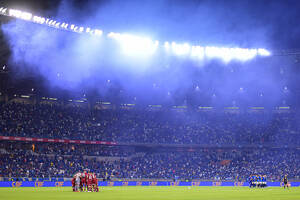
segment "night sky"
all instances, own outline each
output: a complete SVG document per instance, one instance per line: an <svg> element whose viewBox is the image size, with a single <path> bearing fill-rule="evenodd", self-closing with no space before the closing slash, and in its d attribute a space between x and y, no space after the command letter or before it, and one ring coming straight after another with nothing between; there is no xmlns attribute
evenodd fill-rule
<svg viewBox="0 0 300 200"><path fill-rule="evenodd" d="M102 98L121 99L126 102L135 102L136 96L139 101L154 103L167 103L180 105L187 101L194 105L232 105L234 101L249 105L282 106L293 102L297 104L300 93L298 58L276 56L254 59L248 62L234 62L227 64L217 60L192 61L181 57L170 56L158 50L153 56L145 58L125 56L121 53L119 46L105 37L95 38L63 31L57 31L48 27L13 19L8 22L2 23L1 28L3 35L0 39L7 43L7 47L11 52L10 56L4 53L2 62L9 65L12 79L20 79L35 76L44 81L45 88L56 93L58 88L80 95L88 93L93 94L97 93ZM135 35L147 36L154 40L159 40L162 45L165 41L204 46L255 48L265 48L271 51L285 49L298 49L300 45L300 32L299 19L300 1L294 0L185 0L154 0L150 1L136 0L119 1L107 0L64 1L52 0L26 0L22 1L9 0L0 2L0 6L18 9L59 21L86 27L103 29L105 35L110 32L129 33ZM0 19L10 19L4 17Z"/></svg>
<svg viewBox="0 0 300 200"><path fill-rule="evenodd" d="M127 31L148 34L156 39L162 40L183 41L208 45L234 45L244 47L265 47L271 49L290 49L299 48L300 44L300 28L299 24L300 12L300 1L296 0L211 0L207 1L203 0L189 0L185 1L177 0L162 0L142 1L130 0L126 1L100 0L70 0L66 1L52 0L1 0L0 6L7 6L29 11L33 13L68 21L75 21L82 24L99 27L108 32L112 31L119 32Z"/></svg>

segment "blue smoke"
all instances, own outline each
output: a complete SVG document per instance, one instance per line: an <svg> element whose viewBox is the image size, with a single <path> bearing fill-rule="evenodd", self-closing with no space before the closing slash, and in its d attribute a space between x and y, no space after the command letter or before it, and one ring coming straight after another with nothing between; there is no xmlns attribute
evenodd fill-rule
<svg viewBox="0 0 300 200"><path fill-rule="evenodd" d="M17 20L1 26L12 52L11 63L18 72L28 73L28 69L43 76L48 82L50 87L56 86L71 91L96 88L101 93L109 90L108 81L118 85L118 92L125 91L132 97L136 97L151 102L169 102L183 104L187 99L198 104L206 102L214 103L230 104L234 101L250 102L258 99L261 93L264 97L262 102L276 104L283 99L282 89L286 83L279 80L278 76L273 73L274 69L260 67L270 60L255 60L245 63L232 63L228 65L214 60L207 63L197 63L184 59L167 56L160 51L147 59L141 59L123 56L118 46L104 37L100 38L84 36L52 29L46 27ZM101 3L93 1L77 5L69 1L63 1L57 10L54 18L59 20L77 24L81 26L99 28L107 32L126 32L148 36L155 40L166 41L187 42L198 45L223 46L229 47L236 46L247 48L272 47L272 36L273 25L262 23L261 18L264 22L271 17L263 14L264 10L255 8L247 1L239 1L229 4L225 1L216 4L211 1L158 1L105 1ZM269 5L279 11L279 7L275 2ZM280 14L273 14L272 19L277 19Z"/></svg>

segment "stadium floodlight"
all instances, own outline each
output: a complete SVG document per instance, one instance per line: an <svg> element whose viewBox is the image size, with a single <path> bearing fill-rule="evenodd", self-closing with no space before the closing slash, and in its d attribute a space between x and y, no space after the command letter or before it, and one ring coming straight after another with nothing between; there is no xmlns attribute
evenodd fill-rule
<svg viewBox="0 0 300 200"><path fill-rule="evenodd" d="M19 18L25 20L31 20L32 18L32 14L27 12L23 12L19 10L11 9L9 9L9 16Z"/></svg>
<svg viewBox="0 0 300 200"><path fill-rule="evenodd" d="M6 14L7 8L3 8L1 11L2 14Z"/></svg>
<svg viewBox="0 0 300 200"><path fill-rule="evenodd" d="M244 61L246 61L254 58L257 54L257 50L255 49L246 49L238 48L234 48L231 53L233 54L233 59Z"/></svg>
<svg viewBox="0 0 300 200"><path fill-rule="evenodd" d="M165 42L164 45L165 49L168 50L170 49L170 45L169 42Z"/></svg>
<svg viewBox="0 0 300 200"><path fill-rule="evenodd" d="M94 31L94 35L99 36L101 36L103 33L103 31L99 29L95 29Z"/></svg>
<svg viewBox="0 0 300 200"><path fill-rule="evenodd" d="M57 22L55 20L51 20L53 21L49 24L52 26L55 26Z"/></svg>
<svg viewBox="0 0 300 200"><path fill-rule="evenodd" d="M21 11L13 9L9 9L9 15L13 17L19 18L21 14Z"/></svg>
<svg viewBox="0 0 300 200"><path fill-rule="evenodd" d="M209 58L219 58L223 59L226 63L227 62L231 60L231 56L229 52L229 51L226 50L228 49L216 47L206 47L205 50L205 56Z"/></svg>
<svg viewBox="0 0 300 200"><path fill-rule="evenodd" d="M107 34L107 37L114 39L116 39L120 37L121 35L122 34L118 33L111 32Z"/></svg>
<svg viewBox="0 0 300 200"><path fill-rule="evenodd" d="M259 55L264 56L270 56L271 54L268 50L260 48L257 50L257 51Z"/></svg>
<svg viewBox="0 0 300 200"><path fill-rule="evenodd" d="M32 22L39 23L40 23L40 18L38 16L34 16L32 20L34 21Z"/></svg>
<svg viewBox="0 0 300 200"><path fill-rule="evenodd" d="M190 53L191 48L189 44L187 43L182 44L178 44L174 42L172 42L172 51L177 55L185 55Z"/></svg>
<svg viewBox="0 0 300 200"><path fill-rule="evenodd" d="M190 46L188 43L178 44L174 42L170 43L166 41L162 47L167 51L174 54L179 56L188 55L192 58L196 58L200 59L207 58L214 58L221 59L226 63L232 60L236 60L245 61L252 59L257 56L270 56L271 52L265 49L261 48L257 49L235 48L216 47L212 47ZM63 23L50 19L38 16L34 16L30 13L19 10L2 7L0 9L0 14L24 20L33 22L34 23L43 24L54 28L66 30L78 33L84 33L97 36L101 36L104 32L102 30L98 29L80 27L73 24ZM106 36L116 40L120 43L122 48L125 53L132 54L139 54L150 55L155 52L159 45L159 41L152 41L150 38L137 36L129 34L123 34L111 32Z"/></svg>
<svg viewBox="0 0 300 200"><path fill-rule="evenodd" d="M32 14L27 12L22 12L20 18L24 20L27 20L28 21L32 19Z"/></svg>
<svg viewBox="0 0 300 200"><path fill-rule="evenodd" d="M0 13L3 14L5 14L7 9L8 8L2 7L0 9Z"/></svg>
<svg viewBox="0 0 300 200"><path fill-rule="evenodd" d="M123 34L110 32L107 36L110 38L114 39L120 43L123 53L129 55L142 55L144 56L151 55L155 52L158 47L159 43L158 41L153 41L149 38L147 37L143 37L130 34Z"/></svg>
<svg viewBox="0 0 300 200"><path fill-rule="evenodd" d="M198 46L192 46L191 51L191 57L201 59L203 59L205 54L204 49L204 47Z"/></svg>
<svg viewBox="0 0 300 200"><path fill-rule="evenodd" d="M251 49L233 48L229 48L209 47L205 47L205 56L209 58L219 58L223 60L224 62L228 62L232 60L236 60L245 61L249 60L253 58L257 55L257 50L255 49Z"/></svg>
<svg viewBox="0 0 300 200"><path fill-rule="evenodd" d="M205 56L209 58L213 58L218 57L220 52L219 53L219 48L215 47L211 47L207 46L209 47L205 47Z"/></svg>
<svg viewBox="0 0 300 200"><path fill-rule="evenodd" d="M62 28L67 29L68 28L68 24L67 24L63 22L61 25Z"/></svg>
<svg viewBox="0 0 300 200"><path fill-rule="evenodd" d="M42 17L36 16L35 16L32 18L33 22L41 24L45 23L46 19Z"/></svg>
<svg viewBox="0 0 300 200"><path fill-rule="evenodd" d="M84 31L84 27L80 27L79 30L80 34L81 33Z"/></svg>

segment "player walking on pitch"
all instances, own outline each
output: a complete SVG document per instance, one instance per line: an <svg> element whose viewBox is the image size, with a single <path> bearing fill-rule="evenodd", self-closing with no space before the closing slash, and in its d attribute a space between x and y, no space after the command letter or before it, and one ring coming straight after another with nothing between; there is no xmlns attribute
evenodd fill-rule
<svg viewBox="0 0 300 200"><path fill-rule="evenodd" d="M288 179L286 174L283 179L284 187L285 190L286 186L289 190Z"/></svg>

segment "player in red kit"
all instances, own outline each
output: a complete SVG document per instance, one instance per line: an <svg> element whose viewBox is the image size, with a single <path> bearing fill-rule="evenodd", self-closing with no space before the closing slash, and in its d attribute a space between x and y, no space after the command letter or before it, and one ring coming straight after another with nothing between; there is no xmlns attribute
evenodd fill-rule
<svg viewBox="0 0 300 200"><path fill-rule="evenodd" d="M89 174L88 172L86 179L87 177L87 183L88 191L92 191L92 183L93 177L91 171Z"/></svg>
<svg viewBox="0 0 300 200"><path fill-rule="evenodd" d="M87 173L85 169L84 172L82 174L82 190L87 191Z"/></svg>
<svg viewBox="0 0 300 200"><path fill-rule="evenodd" d="M99 191L98 184L98 180L95 173L92 173L92 182L93 190L94 192L98 192Z"/></svg>

